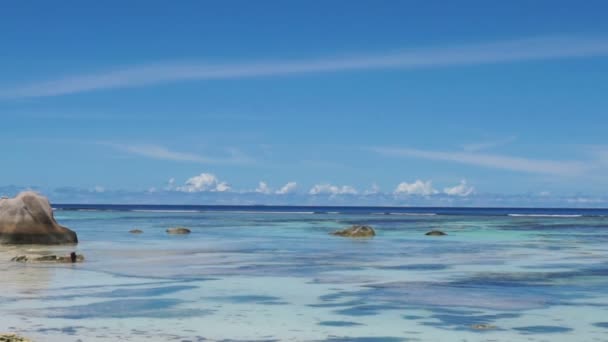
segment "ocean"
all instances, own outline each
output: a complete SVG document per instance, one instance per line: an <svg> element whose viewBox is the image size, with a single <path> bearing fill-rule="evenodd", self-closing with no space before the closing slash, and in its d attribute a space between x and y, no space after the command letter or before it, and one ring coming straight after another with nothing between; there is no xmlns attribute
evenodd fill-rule
<svg viewBox="0 0 608 342"><path fill-rule="evenodd" d="M59 223L77 231L80 242L77 246L0 246L0 269L2 288L0 295L0 331L13 331L39 342L52 341L422 341L608 341L608 209L336 207L55 205L55 216ZM66 254L75 250L87 258L83 264L21 264L9 260L20 254ZM333 236L328 233L355 224L371 225L378 235L369 239L353 239ZM193 231L188 235L167 235L166 228L183 225ZM439 238L424 235L435 228L448 234ZM143 234L129 234L135 228L143 230Z"/></svg>

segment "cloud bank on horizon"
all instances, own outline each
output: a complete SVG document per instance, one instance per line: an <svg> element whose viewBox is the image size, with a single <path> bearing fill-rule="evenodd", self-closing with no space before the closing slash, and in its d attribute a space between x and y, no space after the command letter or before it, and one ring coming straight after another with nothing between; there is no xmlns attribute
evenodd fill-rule
<svg viewBox="0 0 608 342"><path fill-rule="evenodd" d="M199 175L187 179L183 185L175 185L175 178L171 178L164 189L166 191L191 193L216 192L255 193L263 195L290 195L297 194L298 186L297 182L292 181L274 190L264 181L260 181L257 188L253 190L242 189L238 190L231 187L228 182L220 180L215 174L203 172ZM447 187L441 192L435 189L432 185L432 181L427 181L417 180L411 183L403 182L398 184L392 193L395 195L412 195L429 196L441 193L450 196L460 196L465 197L473 194L475 190L472 186L468 185L466 180L461 180L460 183L452 187ZM314 196L363 195L390 194L391 192L383 193L374 183L370 189L361 192L351 185L335 185L327 183L314 184L308 191L301 192L302 195ZM96 185L95 189L99 188L104 189L104 188ZM155 187L152 192L156 191Z"/></svg>
<svg viewBox="0 0 608 342"><path fill-rule="evenodd" d="M290 182L274 191L266 182L260 182L255 190L234 189L214 175L203 173L185 181L184 185L177 185L174 179L169 180L168 186L161 188L153 187L144 191L107 189L99 185L88 189L72 187L46 188L40 187L0 186L0 196L12 197L22 191L33 190L48 196L53 203L64 204L153 204L182 205L274 205L349 206L412 206L441 207L545 207L584 208L605 208L608 204L608 196L586 196L582 195L562 196L555 196L548 192L524 194L511 194L479 193L465 180L451 187L446 187L441 191L434 188L430 180L424 181L400 182L393 191L382 191L373 187L365 191L359 191L349 186L339 186L323 183L312 186L308 191L297 191L297 182Z"/></svg>

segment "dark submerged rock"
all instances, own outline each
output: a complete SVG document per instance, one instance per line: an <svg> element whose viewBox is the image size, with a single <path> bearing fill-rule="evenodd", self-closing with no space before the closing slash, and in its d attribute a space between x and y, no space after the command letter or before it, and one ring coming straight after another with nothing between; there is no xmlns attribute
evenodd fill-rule
<svg viewBox="0 0 608 342"><path fill-rule="evenodd" d="M42 256L31 256L25 255L17 256L11 259L11 261L19 262L24 263L69 263L84 262L84 255L79 255L74 252L67 256L48 255Z"/></svg>
<svg viewBox="0 0 608 342"><path fill-rule="evenodd" d="M55 255L48 255L46 256L39 257L32 259L35 261L42 262L53 261L57 261L58 257Z"/></svg>
<svg viewBox="0 0 608 342"><path fill-rule="evenodd" d="M191 232L188 228L180 227L173 227L175 228L170 228L165 231L169 234L190 234Z"/></svg>
<svg viewBox="0 0 608 342"><path fill-rule="evenodd" d="M24 255L20 256L18 256L11 259L11 261L20 262L26 262L28 261L28 257Z"/></svg>
<svg viewBox="0 0 608 342"><path fill-rule="evenodd" d="M443 236L447 235L447 234L441 231L437 230L433 230L428 232L424 235L431 236Z"/></svg>
<svg viewBox="0 0 608 342"><path fill-rule="evenodd" d="M330 233L330 234L338 236L349 237L371 237L375 236L375 230L371 226L363 225L354 225L348 228Z"/></svg>
<svg viewBox="0 0 608 342"><path fill-rule="evenodd" d="M0 199L0 244L72 244L78 242L77 236L75 232L67 228L60 225L55 221L52 208L47 198L34 192L23 192L14 198L9 199L7 198Z"/></svg>
<svg viewBox="0 0 608 342"><path fill-rule="evenodd" d="M471 327L472 329L477 330L490 330L497 329L497 327L493 325L489 324L473 324Z"/></svg>

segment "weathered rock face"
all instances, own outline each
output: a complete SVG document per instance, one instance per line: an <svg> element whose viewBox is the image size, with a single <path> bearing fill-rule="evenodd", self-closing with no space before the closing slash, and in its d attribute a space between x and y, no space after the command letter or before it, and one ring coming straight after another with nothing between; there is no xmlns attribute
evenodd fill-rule
<svg viewBox="0 0 608 342"><path fill-rule="evenodd" d="M17 197L10 199L0 199L0 243L7 244L58 244L77 243L78 241L76 233L69 229L58 224L54 219L53 212L48 199L34 192L22 192Z"/></svg>
<svg viewBox="0 0 608 342"><path fill-rule="evenodd" d="M31 340L29 340L23 337L17 336L19 335L13 334L12 333L6 334L0 333L0 342L31 342Z"/></svg>
<svg viewBox="0 0 608 342"><path fill-rule="evenodd" d="M338 231L330 233L333 235L347 237L371 237L375 236L375 232L373 228L369 226L365 225L354 225L350 227L343 230Z"/></svg>
<svg viewBox="0 0 608 342"><path fill-rule="evenodd" d="M84 255L76 255L60 256L54 255L36 256L20 255L22 256L17 256L11 259L11 261L19 262L24 263L69 263L84 262Z"/></svg>
<svg viewBox="0 0 608 342"><path fill-rule="evenodd" d="M132 229L134 230L130 230L129 233L134 234L142 234L143 232L142 230L138 229Z"/></svg>
<svg viewBox="0 0 608 342"><path fill-rule="evenodd" d="M170 228L165 231L169 234L189 234L192 232L188 229L183 227L173 227L175 228Z"/></svg>
<svg viewBox="0 0 608 342"><path fill-rule="evenodd" d="M447 235L447 234L441 231L437 230L433 230L426 233L425 234L425 235L430 236L443 236Z"/></svg>

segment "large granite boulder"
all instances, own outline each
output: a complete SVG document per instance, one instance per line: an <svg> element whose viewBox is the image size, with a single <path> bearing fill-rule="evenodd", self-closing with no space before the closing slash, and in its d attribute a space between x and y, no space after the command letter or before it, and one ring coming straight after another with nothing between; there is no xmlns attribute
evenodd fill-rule
<svg viewBox="0 0 608 342"><path fill-rule="evenodd" d="M375 232L373 228L369 226L365 225L354 225L350 227L343 230L337 231L330 233L333 235L347 237L371 237L375 236Z"/></svg>
<svg viewBox="0 0 608 342"><path fill-rule="evenodd" d="M34 192L23 192L14 198L10 199L4 198L0 200L0 243L5 244L65 244L78 242L77 236L75 232L58 224L54 219L53 212L48 199Z"/></svg>

